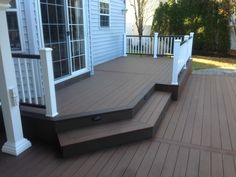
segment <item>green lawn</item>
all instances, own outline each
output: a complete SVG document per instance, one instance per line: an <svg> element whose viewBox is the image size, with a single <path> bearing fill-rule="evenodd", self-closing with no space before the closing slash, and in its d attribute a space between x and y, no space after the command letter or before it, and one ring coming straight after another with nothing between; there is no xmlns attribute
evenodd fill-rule
<svg viewBox="0 0 236 177"><path fill-rule="evenodd" d="M214 57L198 56L193 56L193 60L192 65L193 70L207 69L212 68L217 68L232 69L236 69L236 59L219 58Z"/></svg>

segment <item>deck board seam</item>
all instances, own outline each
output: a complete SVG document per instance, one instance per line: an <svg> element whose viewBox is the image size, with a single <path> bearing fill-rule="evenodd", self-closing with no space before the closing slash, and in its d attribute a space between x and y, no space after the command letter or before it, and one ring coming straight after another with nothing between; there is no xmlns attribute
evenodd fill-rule
<svg viewBox="0 0 236 177"><path fill-rule="evenodd" d="M206 151L219 153L227 155L231 155L236 156L236 151L233 150L221 149L213 147L200 145L188 143L179 142L179 141L172 140L161 138L153 138L152 141L153 141L161 143L165 143L170 144L177 145L181 147L194 148L192 149L202 150Z"/></svg>

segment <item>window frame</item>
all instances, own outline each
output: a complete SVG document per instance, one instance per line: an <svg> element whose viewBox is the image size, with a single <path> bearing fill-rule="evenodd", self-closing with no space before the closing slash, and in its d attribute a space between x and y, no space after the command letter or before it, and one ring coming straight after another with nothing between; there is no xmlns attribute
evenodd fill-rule
<svg viewBox="0 0 236 177"><path fill-rule="evenodd" d="M100 29L109 29L111 26L111 5L110 0L99 0L99 25ZM110 6L108 8L109 10L109 14L101 13L101 2L106 3ZM109 25L107 26L101 26L101 16L108 16L109 18Z"/></svg>
<svg viewBox="0 0 236 177"><path fill-rule="evenodd" d="M21 24L21 20L19 16L19 11L20 13L19 7L20 5L18 0L15 0L16 4L16 7L15 8L11 8L11 7L6 10L6 19L7 17L7 12L14 12L16 13L17 21L19 35L20 43L20 48L22 49L18 50L12 50L11 48L11 52L14 53L22 53L24 50L23 40L22 35L23 37L22 33ZM9 32L9 29L8 30ZM9 37L10 39L10 36Z"/></svg>

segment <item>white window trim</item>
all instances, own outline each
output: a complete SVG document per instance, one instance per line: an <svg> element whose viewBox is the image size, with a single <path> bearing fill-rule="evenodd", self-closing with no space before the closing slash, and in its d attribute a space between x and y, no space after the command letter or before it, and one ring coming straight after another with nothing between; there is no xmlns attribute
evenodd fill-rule
<svg viewBox="0 0 236 177"><path fill-rule="evenodd" d="M14 53L21 53L25 51L25 46L23 40L23 31L22 26L23 28L22 22L20 16L21 16L20 11L20 4L19 0L16 0L16 8L9 8L5 11L8 12L16 12L17 16L17 20L19 33L20 42L21 46L21 50L13 51L10 52Z"/></svg>
<svg viewBox="0 0 236 177"><path fill-rule="evenodd" d="M99 6L98 13L99 11L98 15L99 13L99 19L98 17L99 21L99 28L104 30L109 29L110 29L111 25L111 4L110 0L99 0L98 4L99 2L98 8ZM100 5L100 2L108 3L109 5L109 14L106 14L100 13L100 7L101 9ZM101 15L105 16L109 16L109 26L101 26L100 19L100 17Z"/></svg>

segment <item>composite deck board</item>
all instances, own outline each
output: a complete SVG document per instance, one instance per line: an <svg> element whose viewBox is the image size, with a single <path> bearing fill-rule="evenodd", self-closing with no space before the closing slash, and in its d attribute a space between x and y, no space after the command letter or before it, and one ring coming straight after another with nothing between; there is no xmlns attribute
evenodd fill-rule
<svg viewBox="0 0 236 177"><path fill-rule="evenodd" d="M190 83L190 87L186 88L188 89L183 91L188 93L186 94L184 94L182 99L179 100L179 103L175 109L176 109L173 115L172 114L172 119L169 122L168 126L165 131L164 137L166 138L164 139L171 139L173 137L176 127L176 126L178 123L178 121L183 110L185 111L187 111L183 109L185 108L183 108L186 100L186 98L188 94L193 88L192 83L191 85ZM173 117L174 117L176 118L173 119Z"/></svg>
<svg viewBox="0 0 236 177"><path fill-rule="evenodd" d="M236 130L235 126L236 128L235 113L234 115L235 103L233 106L232 101L236 101L231 99L234 98L229 95L233 95L233 93L231 87L229 87L227 80L228 79L223 80L227 82L225 84L224 97L226 110L229 128L230 132L230 136L232 144L233 151L234 150L236 150L236 139L234 138L236 135ZM227 90L227 94L225 93Z"/></svg>
<svg viewBox="0 0 236 177"><path fill-rule="evenodd" d="M161 144L156 155L151 168L149 172L148 177L159 177L161 175L162 171L166 158L166 157L169 150L169 146L171 145L165 144Z"/></svg>
<svg viewBox="0 0 236 177"><path fill-rule="evenodd" d="M121 159L125 154L127 150L127 146L122 146L124 147L117 148L116 152L112 155L112 157L108 160L106 164L103 168L99 173L97 176L98 177L110 176L112 173L115 167L117 166Z"/></svg>
<svg viewBox="0 0 236 177"><path fill-rule="evenodd" d="M200 151L196 149L191 149L189 154L188 165L186 173L186 177L198 177L199 173L199 166L200 162L199 164L200 156Z"/></svg>
<svg viewBox="0 0 236 177"><path fill-rule="evenodd" d="M114 153L116 149L111 149L109 150L108 151L108 152L103 154L97 161L95 165L91 168L90 168L89 172L85 175L80 174L82 173L76 173L78 174L73 176L81 177L85 176L86 177L93 177L98 175L99 173L107 163L110 159Z"/></svg>
<svg viewBox="0 0 236 177"><path fill-rule="evenodd" d="M152 144L151 144L149 149L148 149L147 153L144 158L139 168L136 173L135 177L142 177L147 176L149 172L153 162L156 154L160 145L160 143L156 142L152 142Z"/></svg>
<svg viewBox="0 0 236 177"><path fill-rule="evenodd" d="M221 86L220 85L225 83L221 83L220 81L220 77L217 77L216 82L217 94L218 102L217 100L218 106L218 110L219 116L221 137L222 143L222 148L225 149L231 150L232 149L232 145L230 139L230 134L228 126L228 122L226 116L227 116L226 111L223 95L223 91Z"/></svg>
<svg viewBox="0 0 236 177"><path fill-rule="evenodd" d="M201 86L199 83L196 87L196 88L192 96L191 106L190 107L188 113L186 122L183 128L184 129L183 132L181 141L185 143L190 143L191 141L192 132L194 124L196 112L197 111L196 109L198 102L197 102L201 87Z"/></svg>
<svg viewBox="0 0 236 177"><path fill-rule="evenodd" d="M189 99L185 99L187 100L185 101L180 114L179 113L179 118L176 125L174 133L172 138L177 141L179 141L183 138L182 137L186 123L189 119L189 112L191 109L191 107L194 102L191 102L193 101ZM193 91L190 92L192 93L188 95L192 98L193 98L193 94L197 91L197 87L189 88Z"/></svg>
<svg viewBox="0 0 236 177"><path fill-rule="evenodd" d="M123 175L123 177L133 177L135 176L138 169L143 160L144 156L146 155L147 151L148 150L150 146L150 142L144 142L146 143L142 143L139 147L134 156L132 159L132 160L129 165L126 169Z"/></svg>
<svg viewBox="0 0 236 177"><path fill-rule="evenodd" d="M199 164L200 162L199 172L199 176L206 177L212 176L211 175L211 157L210 152L205 151L201 151L200 156L200 160Z"/></svg>
<svg viewBox="0 0 236 177"><path fill-rule="evenodd" d="M204 102L205 81L205 77L203 75L201 78L201 81L197 83L201 84L200 91L197 102L198 102L197 104L195 118L192 134L192 138L191 140L192 144L197 144L197 145L201 144L201 137L203 118Z"/></svg>
<svg viewBox="0 0 236 177"><path fill-rule="evenodd" d="M185 176L188 162L189 150L189 149L181 147L180 148L177 159L176 158L176 163L174 172L173 173L173 177L180 177Z"/></svg>
<svg viewBox="0 0 236 177"><path fill-rule="evenodd" d="M220 127L219 116L217 106L217 102L216 87L214 86L216 82L215 78L214 78L210 80L212 86L211 87L211 117L215 117L215 121L214 122L211 118L211 134L215 136L212 136L212 146L218 148L222 148L221 138L220 131Z"/></svg>
<svg viewBox="0 0 236 177"><path fill-rule="evenodd" d="M179 150L179 147L175 145L171 145L169 148L168 154L167 154L165 163L162 170L161 177L172 177L173 175L173 174L175 167L178 154Z"/></svg>
<svg viewBox="0 0 236 177"><path fill-rule="evenodd" d="M181 176L192 177L196 176L201 177L207 176L222 177L236 177L236 152L234 146L235 132L234 127L236 119L235 116L236 94L236 78L223 76L202 76L192 75L189 79L181 97L178 101L171 104L154 138L149 140L143 141L106 149L92 153L76 156L72 158L63 158L59 157L54 148L34 142L31 148L18 157L14 157L6 154L0 153L0 176L5 177L17 177L48 176L52 177L65 176L63 177L80 176L118 177L127 176L146 177L151 176L156 177L165 176L179 177ZM155 114L153 109L161 103L162 97L156 103L154 98L150 96L150 100L147 104L151 113L142 110L136 115ZM174 138L174 131L171 136L164 136L169 128L178 129L178 137L182 134L182 138ZM176 128L180 127L176 121L182 119L185 128ZM187 110L184 108L189 108L187 116L182 112ZM0 136L1 146L3 143L2 135ZM188 107L186 103L189 103Z"/></svg>
<svg viewBox="0 0 236 177"><path fill-rule="evenodd" d="M132 160L135 154L138 149L138 147L141 145L135 144L131 146L130 145L126 152L124 156L122 157L117 165L112 172L110 176L113 177L122 177L129 164Z"/></svg>
<svg viewBox="0 0 236 177"><path fill-rule="evenodd" d="M220 177L224 176L223 171L222 158L222 154L218 153L214 153L214 151L211 155L211 172L212 176L216 177Z"/></svg>

